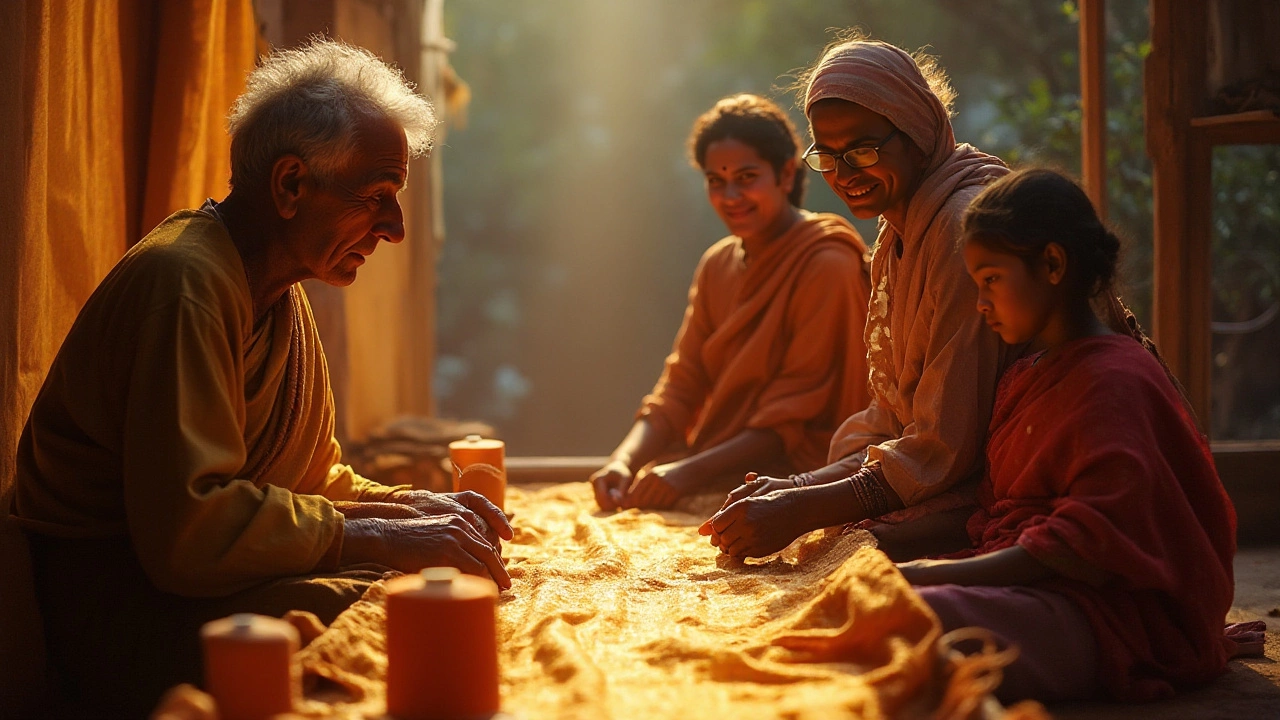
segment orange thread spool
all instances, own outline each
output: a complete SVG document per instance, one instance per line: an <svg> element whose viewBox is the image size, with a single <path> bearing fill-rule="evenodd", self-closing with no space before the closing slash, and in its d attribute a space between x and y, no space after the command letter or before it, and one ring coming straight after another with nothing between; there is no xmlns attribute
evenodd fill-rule
<svg viewBox="0 0 1280 720"><path fill-rule="evenodd" d="M387 582L386 626L388 660L386 686L388 714L400 720L436 720L493 717L500 709L496 632L496 585L487 579L461 574L453 567L433 567L411 576L400 577Z"/></svg>
<svg viewBox="0 0 1280 720"><path fill-rule="evenodd" d="M292 712L294 695L299 692L299 679L292 662L292 657L299 647L298 631L287 622L270 617L244 613L205 623L201 630L204 659L205 690L215 699L221 720L263 720L277 714Z"/></svg>
<svg viewBox="0 0 1280 720"><path fill-rule="evenodd" d="M506 485L505 462L505 443L495 439L485 439L478 435L469 435L465 439L451 442L448 447L454 476L454 491L472 490L481 494L505 513L505 493Z"/></svg>

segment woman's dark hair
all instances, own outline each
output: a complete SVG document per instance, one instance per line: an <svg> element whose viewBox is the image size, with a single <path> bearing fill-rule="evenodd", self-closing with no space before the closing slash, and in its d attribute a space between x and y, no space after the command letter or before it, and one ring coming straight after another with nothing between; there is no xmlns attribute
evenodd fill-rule
<svg viewBox="0 0 1280 720"><path fill-rule="evenodd" d="M711 143L727 139L737 140L753 148L773 169L776 177L780 179L783 166L789 160L797 160L797 165L792 188L787 198L793 206L800 207L803 201L807 174L800 171L798 160L801 146L799 137L793 124L784 111L771 101L756 95L744 93L723 98L695 121L687 143L690 158L696 167L703 168L708 147Z"/></svg>
<svg viewBox="0 0 1280 720"><path fill-rule="evenodd" d="M965 242L975 242L990 250L1019 257L1030 267L1039 260L1048 243L1056 243L1064 249L1067 259L1067 282L1087 300L1097 300L1112 330L1133 337L1157 358L1181 395L1191 418L1195 417L1183 387L1168 369L1152 340L1144 333L1132 311L1124 304L1116 290L1121 241L1100 219L1084 190L1071 178L1054 170L1043 168L1031 168L1014 172L987 186L969 205L962 219L962 232Z"/></svg>

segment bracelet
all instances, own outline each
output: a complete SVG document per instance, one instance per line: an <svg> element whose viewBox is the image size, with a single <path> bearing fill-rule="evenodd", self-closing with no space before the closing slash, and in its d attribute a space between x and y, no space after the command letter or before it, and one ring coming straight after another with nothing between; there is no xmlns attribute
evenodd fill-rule
<svg viewBox="0 0 1280 720"><path fill-rule="evenodd" d="M866 511L868 519L882 516L889 512L889 503L883 487L879 480L871 470L864 469L847 478L856 498Z"/></svg>
<svg viewBox="0 0 1280 720"><path fill-rule="evenodd" d="M788 479L793 483L793 487L798 488L808 487L817 483L817 479L813 473L809 472L789 475Z"/></svg>

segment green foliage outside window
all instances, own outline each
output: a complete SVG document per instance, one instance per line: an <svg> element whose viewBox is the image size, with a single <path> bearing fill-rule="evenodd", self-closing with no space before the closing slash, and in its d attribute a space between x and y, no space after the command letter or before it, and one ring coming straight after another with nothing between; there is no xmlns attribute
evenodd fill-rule
<svg viewBox="0 0 1280 720"><path fill-rule="evenodd" d="M637 4L591 0L471 0L446 4L447 33L459 44L452 63L475 93L466 128L452 130L443 148L447 239L440 268L438 357L435 385L442 415L483 419L496 424L517 454L604 454L625 432L642 395L652 387L678 327L696 260L725 230L706 203L700 176L684 157L684 138L694 117L721 96L742 91L761 93L793 108L790 73L812 62L837 28L854 26L910 50L925 46L942 61L959 93L956 137L1015 164L1051 164L1078 175L1081 161L1076 4L1015 0L648 0ZM1151 179L1143 132L1142 67L1149 50L1145 0L1112 0L1107 3L1107 151L1109 220L1126 240L1125 295L1144 323L1149 325L1151 297ZM1237 320L1275 301L1280 229L1279 155L1271 148L1234 148L1214 161L1216 319ZM1219 437L1280 436L1279 389L1240 426ZM811 210L848 213L813 173L806 205ZM1215 376L1215 397L1247 394L1257 378L1229 380L1225 371ZM1242 368L1257 350L1225 347L1215 335L1215 354L1228 367ZM858 222L868 242L874 239L875 223ZM1245 265L1253 274L1249 284L1237 281Z"/></svg>

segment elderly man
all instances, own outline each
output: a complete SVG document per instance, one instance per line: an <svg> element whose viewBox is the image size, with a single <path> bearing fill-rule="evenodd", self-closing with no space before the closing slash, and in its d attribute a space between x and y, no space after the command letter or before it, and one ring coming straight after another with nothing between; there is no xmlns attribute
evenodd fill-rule
<svg viewBox="0 0 1280 720"><path fill-rule="evenodd" d="M435 120L430 106L397 72L366 52L326 40L274 54L252 73L230 116L232 191L225 200L174 214L128 252L87 301L52 366L20 440L13 512L31 539L36 579L53 667L64 690L109 716L145 713L166 686L199 678L198 628L202 622L234 612L282 613L301 608L330 621L384 571L449 565L511 585L499 554L499 537L510 539L512 530L499 510L475 493L443 495L372 483L341 464L324 355L300 281L311 278L346 286L379 244L404 240L403 215L396 195L405 184L408 158L428 151Z"/></svg>

